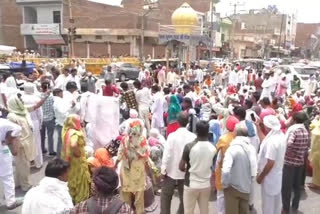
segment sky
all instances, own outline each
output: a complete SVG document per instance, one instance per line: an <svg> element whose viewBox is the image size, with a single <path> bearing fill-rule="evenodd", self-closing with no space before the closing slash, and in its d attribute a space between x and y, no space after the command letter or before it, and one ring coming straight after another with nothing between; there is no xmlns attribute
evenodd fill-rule
<svg viewBox="0 0 320 214"><path fill-rule="evenodd" d="M217 6L217 12L220 12L222 16L226 15L233 11L231 4L236 2L243 3L243 6L239 6L238 8L240 12L247 11L250 9L259 9L274 4L278 7L281 12L288 13L297 13L298 22L315 23L320 23L320 12L319 14L320 6L320 0L220 0L220 2ZM120 5L121 0L90 0L92 1L114 5Z"/></svg>

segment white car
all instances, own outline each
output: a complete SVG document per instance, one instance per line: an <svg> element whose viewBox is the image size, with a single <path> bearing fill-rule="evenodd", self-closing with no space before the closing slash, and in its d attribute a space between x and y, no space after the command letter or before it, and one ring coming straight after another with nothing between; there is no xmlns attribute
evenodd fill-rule
<svg viewBox="0 0 320 214"><path fill-rule="evenodd" d="M293 79L294 74L295 75L300 79L301 84L301 88L302 88L306 89L310 78L310 76L315 75L317 72L317 68L309 66L293 65L280 65L274 68L275 72L275 75L279 76L283 73L288 74L290 74Z"/></svg>

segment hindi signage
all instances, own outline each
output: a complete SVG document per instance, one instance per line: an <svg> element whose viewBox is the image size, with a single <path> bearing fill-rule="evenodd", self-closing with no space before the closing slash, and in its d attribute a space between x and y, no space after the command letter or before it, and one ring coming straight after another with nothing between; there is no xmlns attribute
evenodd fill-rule
<svg viewBox="0 0 320 214"><path fill-rule="evenodd" d="M59 35L60 33L60 24L21 24L21 34L24 35Z"/></svg>

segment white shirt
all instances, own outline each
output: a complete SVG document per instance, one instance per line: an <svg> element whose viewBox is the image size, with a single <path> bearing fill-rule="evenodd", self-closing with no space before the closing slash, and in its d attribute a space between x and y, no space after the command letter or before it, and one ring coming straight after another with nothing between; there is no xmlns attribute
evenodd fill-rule
<svg viewBox="0 0 320 214"><path fill-rule="evenodd" d="M179 165L183 152L185 145L192 142L196 139L196 135L185 128L179 128L174 132L169 135L167 141L166 146L165 146L163 155L161 168L161 172L163 175L167 174L170 178L175 179L184 179L185 177L185 172L183 172L179 169Z"/></svg>
<svg viewBox="0 0 320 214"><path fill-rule="evenodd" d="M20 126L5 119L0 118L0 158L1 162L0 167L0 176L5 176L13 173L12 160L12 155L7 145L3 144L5 142L7 133L12 130L12 136L17 136L21 135L22 129Z"/></svg>
<svg viewBox="0 0 320 214"><path fill-rule="evenodd" d="M271 93L275 91L274 87L273 78L269 77L269 79L265 79L262 84L262 88L263 88L260 98L261 99L265 97L269 97L267 98L271 97Z"/></svg>
<svg viewBox="0 0 320 214"><path fill-rule="evenodd" d="M169 71L171 72L168 72L167 76L167 80L168 84L170 84L174 85L175 83L176 77L176 73Z"/></svg>
<svg viewBox="0 0 320 214"><path fill-rule="evenodd" d="M40 182L38 186L34 187L28 191L24 198L24 202L22 208L22 214L36 214L40 213L47 214L57 214L65 212L73 208L73 204L72 199L69 193L69 188L68 190L67 182L60 181L59 179L55 178L48 177L44 177Z"/></svg>
<svg viewBox="0 0 320 214"><path fill-rule="evenodd" d="M136 91L135 98L136 96L136 102L137 100L139 110L148 110L151 105L152 101L152 98L150 90L147 88L145 87L141 89Z"/></svg>
<svg viewBox="0 0 320 214"><path fill-rule="evenodd" d="M69 113L72 114L78 114L80 109L80 105L77 101L75 96L68 91L64 91L63 94L63 99L67 106L70 110ZM73 106L73 102L77 103Z"/></svg>
<svg viewBox="0 0 320 214"><path fill-rule="evenodd" d="M73 77L70 73L68 77L66 77L66 83L71 82L72 82L72 81L76 83L78 89L79 91L81 87L80 86L80 79L78 75L77 77L77 75Z"/></svg>
<svg viewBox="0 0 320 214"><path fill-rule="evenodd" d="M17 84L14 77L12 76L11 76L7 78L5 82L6 86L9 87L17 88Z"/></svg>
<svg viewBox="0 0 320 214"><path fill-rule="evenodd" d="M145 72L144 71L140 71L139 73L138 80L141 82L145 77Z"/></svg>
<svg viewBox="0 0 320 214"><path fill-rule="evenodd" d="M90 118L90 114L86 113L88 112L88 103L90 99L90 96L95 94L93 93L92 93L88 91L89 92L86 92L82 94L81 93L80 104L80 113L81 121L92 122L94 121L92 120L94 119Z"/></svg>
<svg viewBox="0 0 320 214"><path fill-rule="evenodd" d="M55 121L57 125L63 126L66 119L68 115L68 110L69 110L68 106L64 100L60 97L56 96L54 96L54 105Z"/></svg>
<svg viewBox="0 0 320 214"><path fill-rule="evenodd" d="M54 82L55 82L55 84L54 88L58 88L62 90L66 90L65 89L67 82L67 78L64 74L60 74Z"/></svg>
<svg viewBox="0 0 320 214"><path fill-rule="evenodd" d="M236 86L237 85L239 81L238 80L238 75L234 70L230 72L229 77L229 85L233 85Z"/></svg>
<svg viewBox="0 0 320 214"><path fill-rule="evenodd" d="M204 77L203 72L201 69L197 69L196 72L196 79L200 84L202 82Z"/></svg>
<svg viewBox="0 0 320 214"><path fill-rule="evenodd" d="M163 96L160 92L158 92L154 95L153 100L154 98L154 103L152 105L151 111L153 115L152 116L152 120L153 120L156 127L164 127L164 122L163 118L164 110L165 100Z"/></svg>
<svg viewBox="0 0 320 214"><path fill-rule="evenodd" d="M192 102L193 108L195 105L195 103L198 99L198 97L195 92L191 91L189 92L184 96L190 98Z"/></svg>
<svg viewBox="0 0 320 214"><path fill-rule="evenodd" d="M208 141L198 141L191 149L189 156L190 160L190 167L189 171L190 175L190 183L189 187L192 188L202 189L210 187L210 179L212 174L211 167L213 164L213 159L216 153L216 148Z"/></svg>
<svg viewBox="0 0 320 214"><path fill-rule="evenodd" d="M282 171L284 163L284 158L286 150L286 144L285 135L280 131L274 133L270 133L266 136L261 145L258 160L258 170L260 174L267 163L268 159L275 161L274 165L270 172L267 174L262 183L263 188L266 193L272 196L280 193L282 185Z"/></svg>
<svg viewBox="0 0 320 214"><path fill-rule="evenodd" d="M238 83L242 84L246 83L246 75L245 71L242 70L238 71L237 75L238 73L238 78L237 76L238 80Z"/></svg>

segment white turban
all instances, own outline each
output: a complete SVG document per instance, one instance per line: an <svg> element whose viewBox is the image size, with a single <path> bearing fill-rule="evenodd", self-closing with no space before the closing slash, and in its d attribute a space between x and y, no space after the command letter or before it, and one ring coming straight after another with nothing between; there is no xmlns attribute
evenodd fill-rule
<svg viewBox="0 0 320 214"><path fill-rule="evenodd" d="M150 136L153 137L157 138L158 137L160 133L158 129L154 128L153 127L150 131Z"/></svg>
<svg viewBox="0 0 320 214"><path fill-rule="evenodd" d="M273 130L278 131L281 129L281 125L279 120L276 116L272 115L267 115L269 116L264 117L263 122L264 125L269 128Z"/></svg>
<svg viewBox="0 0 320 214"><path fill-rule="evenodd" d="M138 112L134 109L130 109L129 114L130 114L130 118L137 118L138 116Z"/></svg>

